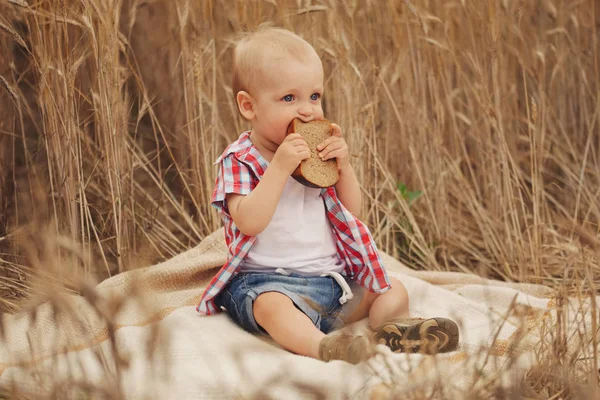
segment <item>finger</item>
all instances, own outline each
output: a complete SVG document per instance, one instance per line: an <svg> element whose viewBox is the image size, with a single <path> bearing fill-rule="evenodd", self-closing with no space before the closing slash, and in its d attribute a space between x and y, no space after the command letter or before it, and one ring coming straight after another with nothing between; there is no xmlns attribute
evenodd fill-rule
<svg viewBox="0 0 600 400"><path fill-rule="evenodd" d="M347 147L342 144L332 144L329 146L324 150L319 153L319 155L322 160L326 160L330 158L333 158L338 156L343 155L344 152L347 152Z"/></svg>
<svg viewBox="0 0 600 400"><path fill-rule="evenodd" d="M295 142L291 144L294 146L295 151L303 150L310 151L310 148L308 147L308 143L307 143L303 141L301 142Z"/></svg>
<svg viewBox="0 0 600 400"><path fill-rule="evenodd" d="M332 159L341 159L346 157L347 156L347 152L345 152L342 150L337 150L327 154L327 155L322 158L322 161L326 161Z"/></svg>
<svg viewBox="0 0 600 400"><path fill-rule="evenodd" d="M332 135L335 137L342 137L342 131L340 126L334 123L331 123L331 128L332 126L333 131Z"/></svg>
<svg viewBox="0 0 600 400"><path fill-rule="evenodd" d="M320 151L324 149L330 145L332 143L339 142L341 138L332 136L326 139L317 146L317 151Z"/></svg>
<svg viewBox="0 0 600 400"><path fill-rule="evenodd" d="M293 146L303 145L307 145L307 144L306 140L303 137L299 136L301 137L294 138L289 141Z"/></svg>
<svg viewBox="0 0 600 400"><path fill-rule="evenodd" d="M311 155L309 150L308 149L304 151L301 151L299 154L299 155L301 158L301 160L304 160L310 158Z"/></svg>
<svg viewBox="0 0 600 400"><path fill-rule="evenodd" d="M292 133L288 135L285 138L286 141L292 141L298 139L303 139L302 135L298 133Z"/></svg>
<svg viewBox="0 0 600 400"><path fill-rule="evenodd" d="M336 141L338 142L333 142L328 144L325 148L318 152L319 156L322 158L327 158L330 153L334 151L337 151L341 149L347 148L346 142L342 141Z"/></svg>

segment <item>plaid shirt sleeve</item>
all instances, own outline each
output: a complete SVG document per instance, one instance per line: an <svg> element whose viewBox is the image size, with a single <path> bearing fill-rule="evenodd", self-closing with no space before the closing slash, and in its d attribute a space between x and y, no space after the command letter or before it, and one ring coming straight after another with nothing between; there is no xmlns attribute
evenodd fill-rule
<svg viewBox="0 0 600 400"><path fill-rule="evenodd" d="M233 152L225 155L217 160L220 165L212 198L212 204L219 212L224 222L225 234L229 252L228 261L212 279L207 286L196 309L202 315L212 315L221 311L214 303L214 299L226 285L234 274L238 266L253 243L254 238L245 235L235 228L227 207L226 196L231 193L246 195L251 192L256 180L250 167L238 159L237 154Z"/></svg>
<svg viewBox="0 0 600 400"><path fill-rule="evenodd" d="M220 166L213 193L212 200L212 204L221 214L225 213L229 217L226 201L226 195L230 193L244 195L248 195L251 191L252 173L249 167L245 164L236 158L234 152L220 159Z"/></svg>

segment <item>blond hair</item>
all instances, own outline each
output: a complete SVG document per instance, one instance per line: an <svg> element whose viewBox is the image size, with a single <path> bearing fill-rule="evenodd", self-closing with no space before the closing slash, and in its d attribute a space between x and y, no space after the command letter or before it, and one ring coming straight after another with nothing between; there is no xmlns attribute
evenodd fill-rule
<svg viewBox="0 0 600 400"><path fill-rule="evenodd" d="M294 57L300 60L304 59L306 55L312 53L318 57L313 47L305 40L296 34L288 30L263 24L259 26L256 30L242 34L236 44L233 56L233 67L232 86L234 98L239 91L245 91L251 93L253 86L261 76L265 62L265 52L270 50Z"/></svg>

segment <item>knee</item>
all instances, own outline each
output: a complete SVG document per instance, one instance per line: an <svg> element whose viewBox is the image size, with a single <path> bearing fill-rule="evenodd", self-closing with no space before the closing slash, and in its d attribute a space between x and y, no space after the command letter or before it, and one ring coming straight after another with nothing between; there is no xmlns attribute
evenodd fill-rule
<svg viewBox="0 0 600 400"><path fill-rule="evenodd" d="M391 291L393 291L395 297L400 308L404 308L408 311L409 305L409 298L408 293L405 287L401 281L395 278L391 277L390 282L392 287Z"/></svg>
<svg viewBox="0 0 600 400"><path fill-rule="evenodd" d="M266 292L258 295L253 304L253 310L254 318L259 325L260 325L269 319L273 314L274 308L283 305L287 305L286 301L291 303L291 300L286 296L278 292Z"/></svg>

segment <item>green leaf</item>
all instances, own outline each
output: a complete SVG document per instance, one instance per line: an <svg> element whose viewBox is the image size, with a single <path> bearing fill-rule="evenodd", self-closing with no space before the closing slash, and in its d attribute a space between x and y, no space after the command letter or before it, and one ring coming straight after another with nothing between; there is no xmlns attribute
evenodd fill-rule
<svg viewBox="0 0 600 400"><path fill-rule="evenodd" d="M397 183L397 188L400 193L405 197L406 191L406 184L401 182Z"/></svg>
<svg viewBox="0 0 600 400"><path fill-rule="evenodd" d="M407 186L405 183L399 182L397 184L397 189L408 204L409 205L413 203L415 201L420 197L422 196L423 192L421 191L409 191L407 190Z"/></svg>
<svg viewBox="0 0 600 400"><path fill-rule="evenodd" d="M415 201L422 196L423 193L420 191L410 191L406 194L405 198L407 201L408 205L410 205Z"/></svg>

